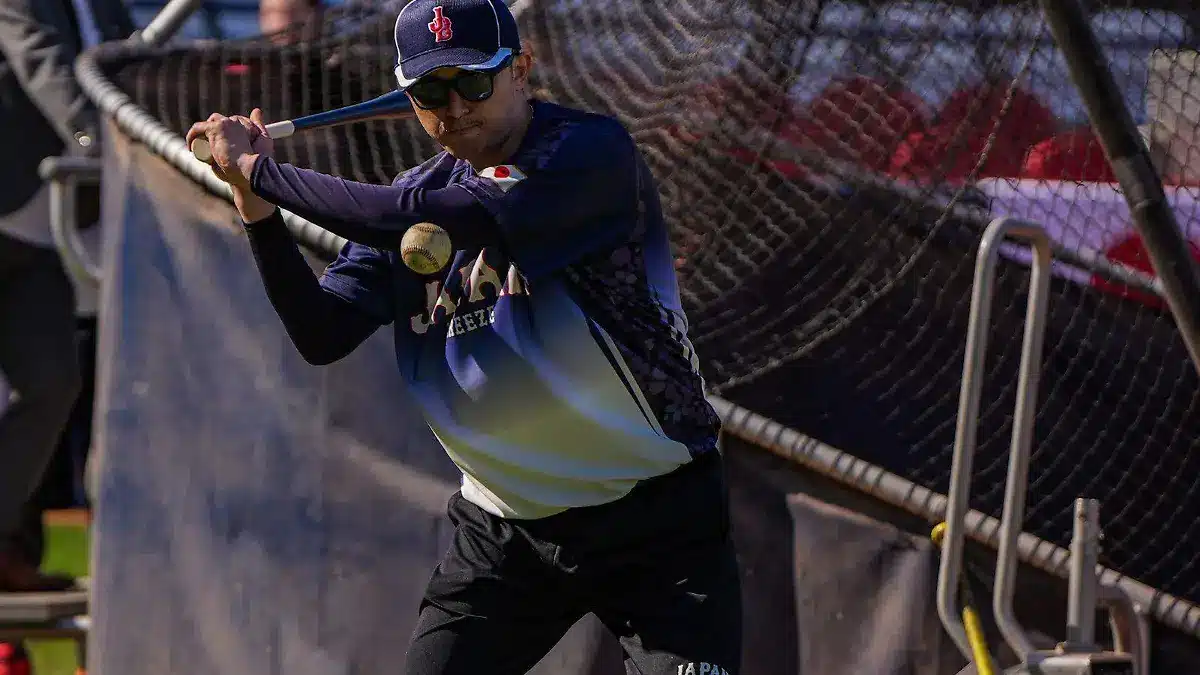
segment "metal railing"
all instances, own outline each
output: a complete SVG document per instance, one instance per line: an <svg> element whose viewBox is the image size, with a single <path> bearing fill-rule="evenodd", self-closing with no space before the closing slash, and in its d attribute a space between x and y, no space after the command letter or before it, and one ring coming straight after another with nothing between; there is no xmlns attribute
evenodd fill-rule
<svg viewBox="0 0 1200 675"><path fill-rule="evenodd" d="M1016 616L1014 604L1022 534L1049 297L1052 258L1051 241L1041 225L1013 218L998 218L986 228L977 254L946 515L946 525L935 600L941 622L964 656L973 661L973 651L958 606L973 460L977 444L977 435L997 266L1006 237L1026 241L1032 250L1032 268L1024 328L1002 516L998 530L998 548L993 599L994 618L1002 636L1024 664L1039 656ZM1100 600L1099 579L1108 571L1098 567L1099 502L1088 499L1077 500L1068 571L1068 625L1064 653L1095 653L1095 612L1099 604L1107 607L1117 641L1115 649L1134 656L1141 675L1147 675L1148 628L1135 601L1136 589L1111 584Z"/></svg>
<svg viewBox="0 0 1200 675"><path fill-rule="evenodd" d="M100 266L94 262L79 237L76 206L77 188L83 184L98 185L100 181L101 160L94 158L64 156L46 158L39 166L40 177L49 183L50 211L50 224L53 241L68 274L78 281L84 283L99 284L101 280Z"/></svg>
<svg viewBox="0 0 1200 675"><path fill-rule="evenodd" d="M1018 656L1034 651L1016 621L1012 607L1016 560L1016 540L1022 528L1030 448L1033 434L1050 277L1051 252L1049 238L1041 227L1006 217L993 222L985 232L979 249L968 325L967 352L964 363L946 519L947 526L938 580L937 607L945 628L965 655L971 653L965 630L955 605L963 554L965 516L968 507L972 464L977 442L977 431L995 278L1001 243L1008 236L1020 237L1032 244L1033 256L1029 298L1017 385L1016 405L1010 451L1009 469L1000 528L997 575L993 599L998 627Z"/></svg>

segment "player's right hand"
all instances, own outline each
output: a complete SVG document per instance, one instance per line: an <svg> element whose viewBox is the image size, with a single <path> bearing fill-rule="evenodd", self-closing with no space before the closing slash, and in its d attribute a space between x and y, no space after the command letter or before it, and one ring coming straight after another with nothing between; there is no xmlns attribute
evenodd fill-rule
<svg viewBox="0 0 1200 675"><path fill-rule="evenodd" d="M272 156L273 144L267 133L261 110L256 108L249 117L240 115L226 116L214 112L207 120L193 124L185 137L189 148L195 139L204 137L210 145L212 156L211 168L216 176L236 189L248 189L253 166L259 155Z"/></svg>
<svg viewBox="0 0 1200 675"><path fill-rule="evenodd" d="M250 180L255 162L259 156L271 156L273 152L273 143L268 134L261 109L255 108L249 117L237 115L229 117L217 114L211 115L208 120L194 124L188 132L186 139L189 148L195 139L203 137L210 143L213 159L209 166L217 177L231 186L233 193L235 206L244 221L251 224L268 217L275 211L275 206L252 193Z"/></svg>

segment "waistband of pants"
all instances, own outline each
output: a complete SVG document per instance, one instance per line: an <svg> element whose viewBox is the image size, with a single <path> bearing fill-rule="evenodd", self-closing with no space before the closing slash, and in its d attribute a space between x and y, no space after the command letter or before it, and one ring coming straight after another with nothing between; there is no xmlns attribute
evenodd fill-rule
<svg viewBox="0 0 1200 675"><path fill-rule="evenodd" d="M691 511L698 501L719 500L723 503L727 498L724 478L723 459L719 451L715 449L696 456L689 462L668 473L642 480L625 496L607 503L591 506L575 507L544 518L512 522L533 534L550 537L557 533L570 534L588 530L590 523L615 518L659 517L665 515L663 511Z"/></svg>

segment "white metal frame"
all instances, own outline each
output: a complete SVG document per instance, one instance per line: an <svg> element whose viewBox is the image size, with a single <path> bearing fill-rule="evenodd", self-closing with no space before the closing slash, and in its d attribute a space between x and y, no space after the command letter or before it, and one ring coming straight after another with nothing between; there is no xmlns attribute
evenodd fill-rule
<svg viewBox="0 0 1200 675"><path fill-rule="evenodd" d="M1006 642L1023 663L1031 664L1048 656L1037 651L1015 615L1014 602L1035 421L1051 276L1052 251L1050 238L1039 224L1012 218L998 218L986 227L977 255L950 482L945 518L946 526L937 585L936 604L940 620L958 648L971 661L974 657L957 603L968 517L972 464L977 444L977 432L996 275L1001 245L1008 237L1028 243L1033 251L1031 273L1002 516L996 530L998 547L993 603L994 620ZM1092 654L1101 652L1095 643L1094 613L1099 605L1107 608L1116 638L1115 651L1132 655L1138 674L1148 674L1148 623L1121 586L1107 585L1101 595L1100 578L1106 571L1098 567L1099 502L1091 499L1077 499L1071 549L1068 555L1068 615L1067 640L1059 648L1065 654Z"/></svg>

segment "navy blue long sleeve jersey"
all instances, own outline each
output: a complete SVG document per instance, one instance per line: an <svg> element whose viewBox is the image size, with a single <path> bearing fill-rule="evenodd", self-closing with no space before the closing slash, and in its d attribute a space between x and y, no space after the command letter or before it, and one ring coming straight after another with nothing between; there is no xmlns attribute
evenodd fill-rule
<svg viewBox="0 0 1200 675"><path fill-rule="evenodd" d="M533 119L521 145L508 164L478 170L444 152L398 177L391 186L363 185L260 158L252 177L253 192L352 241L316 281L286 237L280 220L250 226L251 241L271 299L297 345L323 362L341 356L380 326L394 324L397 364L437 437L463 473L463 496L490 512L510 518L538 518L573 507L604 503L622 497L640 480L669 472L697 454L715 451L719 421L706 400L698 362L689 339L655 181L631 137L616 120L535 101ZM447 230L456 249L450 264L435 276L420 276L400 262L398 250L405 229L418 222L433 222Z"/></svg>

